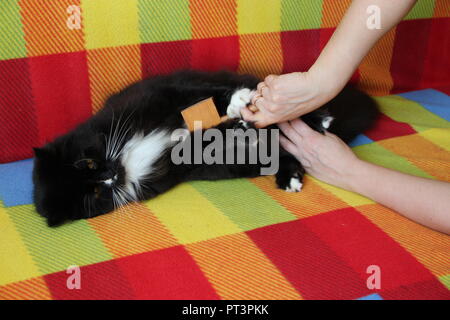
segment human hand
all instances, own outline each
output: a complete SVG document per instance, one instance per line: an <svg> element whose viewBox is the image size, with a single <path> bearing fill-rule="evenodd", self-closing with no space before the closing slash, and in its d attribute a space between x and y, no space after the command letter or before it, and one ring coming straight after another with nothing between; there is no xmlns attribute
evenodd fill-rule
<svg viewBox="0 0 450 320"><path fill-rule="evenodd" d="M254 122L257 127L264 127L268 125L297 118L302 115L312 111L321 106L333 98L342 88L341 83L332 79L333 77L329 75L323 75L321 69L316 67L307 72L302 73L298 72L277 76L273 75L266 77L264 82L259 83L257 89L258 93L252 98L252 103L260 110L254 113L247 108L240 110L244 120Z"/></svg>
<svg viewBox="0 0 450 320"><path fill-rule="evenodd" d="M297 158L305 168L306 172L318 179L330 184L349 190L353 191L353 179L361 165L362 161L358 159L352 151L342 140L332 133L327 132L323 135L313 130L300 119L297 119L293 121L277 124L286 137L280 135L280 142L283 148Z"/></svg>

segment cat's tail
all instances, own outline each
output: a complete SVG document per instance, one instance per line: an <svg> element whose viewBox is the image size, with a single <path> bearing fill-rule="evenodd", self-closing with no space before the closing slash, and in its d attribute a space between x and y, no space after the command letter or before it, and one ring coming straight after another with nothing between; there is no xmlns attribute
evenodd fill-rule
<svg viewBox="0 0 450 320"><path fill-rule="evenodd" d="M334 98L318 110L323 112L322 121L322 125L330 132L335 134L348 143L358 135L369 129L373 126L379 115L379 112L376 101L371 97L365 93L352 87L346 87Z"/></svg>

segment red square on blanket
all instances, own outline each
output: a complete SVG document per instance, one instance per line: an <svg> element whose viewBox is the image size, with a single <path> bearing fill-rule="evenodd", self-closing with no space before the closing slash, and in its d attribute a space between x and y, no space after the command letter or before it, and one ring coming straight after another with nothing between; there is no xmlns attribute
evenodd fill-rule
<svg viewBox="0 0 450 320"><path fill-rule="evenodd" d="M429 280L419 282L409 285L403 285L391 290L382 291L380 295L385 299L396 300L450 300L450 291L438 280L434 278Z"/></svg>
<svg viewBox="0 0 450 320"><path fill-rule="evenodd" d="M192 45L192 41L187 40L185 41L177 41L169 42L151 43L141 44L141 49L142 71L143 78L153 75L170 73L178 69L186 69L191 67Z"/></svg>
<svg viewBox="0 0 450 320"><path fill-rule="evenodd" d="M87 67L86 52L71 53L51 55L29 58L31 79L31 84L35 100L38 126L39 130L39 143L43 144L66 132L88 118L91 114L91 102Z"/></svg>
<svg viewBox="0 0 450 320"><path fill-rule="evenodd" d="M371 293L366 285L366 281L324 241L303 222L314 217L264 227L247 232L250 237L286 278L300 293L304 299L355 299Z"/></svg>
<svg viewBox="0 0 450 320"><path fill-rule="evenodd" d="M196 263L186 250L181 246L174 247L130 256L116 260L116 263L127 278L135 293L137 299L197 299L220 299Z"/></svg>
<svg viewBox="0 0 450 320"><path fill-rule="evenodd" d="M375 141L377 141L390 138L403 136L417 133L409 124L401 122L396 121L382 113L381 113L373 128L372 128L364 133L366 136Z"/></svg>
<svg viewBox="0 0 450 320"><path fill-rule="evenodd" d="M208 71L229 70L233 71L237 70L239 63L239 38L236 36L225 37L208 39L198 39L192 41L192 68L197 69Z"/></svg>
<svg viewBox="0 0 450 320"><path fill-rule="evenodd" d="M379 277L380 290L389 290L407 284L433 279L435 277L421 263L389 236L354 208L347 208L319 215L303 220L303 223L333 250L342 260L367 281L376 272L374 268L379 268Z"/></svg>
<svg viewBox="0 0 450 320"><path fill-rule="evenodd" d="M432 87L440 89L450 95L450 90L448 86L449 82L450 58L450 37L447 36L450 32L450 17L447 18L433 19L430 34L427 54L425 60L425 64L421 86L423 88L428 88ZM447 2L448 9L450 13L450 6Z"/></svg>
<svg viewBox="0 0 450 320"><path fill-rule="evenodd" d="M30 82L28 59L10 59L12 60L0 61L0 138L0 163L31 157L32 155L32 147L38 146L37 137L37 133L36 112L33 99Z"/></svg>
<svg viewBox="0 0 450 320"><path fill-rule="evenodd" d="M413 90L420 87L424 73L424 68L428 49L429 37L432 19L419 19L417 20L411 20L403 21L397 26L391 65L391 72L394 83L394 86L391 91L393 93L403 92Z"/></svg>
<svg viewBox="0 0 450 320"><path fill-rule="evenodd" d="M105 262L84 266L77 271L73 270L69 273L63 271L51 274L45 275L44 278L52 295L53 299L68 300L112 299L132 299L134 294L122 272L117 266L114 260L110 260ZM73 287L75 284L79 284L80 288ZM79 282L74 278L78 276Z"/></svg>
<svg viewBox="0 0 450 320"><path fill-rule="evenodd" d="M281 40L283 52L283 57L284 61L283 66L283 73L298 72L303 72L308 70L313 64L319 55L320 53L320 37L321 29L316 29L314 30L286 31L281 33Z"/></svg>

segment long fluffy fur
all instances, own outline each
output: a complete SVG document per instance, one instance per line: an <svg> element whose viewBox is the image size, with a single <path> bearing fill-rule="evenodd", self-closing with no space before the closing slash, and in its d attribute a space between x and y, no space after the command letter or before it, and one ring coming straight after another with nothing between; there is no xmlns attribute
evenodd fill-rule
<svg viewBox="0 0 450 320"><path fill-rule="evenodd" d="M254 90L259 80L251 75L239 75L228 72L209 73L194 71L182 71L170 75L153 77L134 84L109 98L101 111L75 129L43 147L35 149L34 184L34 198L37 210L51 226L58 225L65 221L92 217L109 212L129 202L150 199L184 181L205 179L212 180L242 177L254 177L259 175L261 164L250 165L188 164L175 165L170 159L171 144L169 137L173 130L185 127L180 111L212 95L220 115L225 115L233 93L242 88ZM309 125L322 133L326 128L348 142L372 125L378 113L375 103L368 95L351 88L345 88L339 95L324 106L302 118ZM304 171L299 162L282 149L280 155L280 169L276 175L278 187L291 191L299 191ZM238 118L216 126L220 131L241 126Z"/></svg>

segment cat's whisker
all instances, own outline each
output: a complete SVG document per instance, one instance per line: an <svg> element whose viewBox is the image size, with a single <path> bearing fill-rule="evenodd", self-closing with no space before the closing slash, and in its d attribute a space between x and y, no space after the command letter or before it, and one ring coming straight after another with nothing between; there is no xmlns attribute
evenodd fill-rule
<svg viewBox="0 0 450 320"><path fill-rule="evenodd" d="M111 193L113 204L113 209L114 211L117 210L118 206L117 205L115 191L116 190L112 189L112 195Z"/></svg>
<svg viewBox="0 0 450 320"><path fill-rule="evenodd" d="M119 208L125 205L126 203L126 202L122 194L121 195L121 190L118 188L117 187L114 191L115 196L116 194L116 199L118 204L118 208Z"/></svg>
<svg viewBox="0 0 450 320"><path fill-rule="evenodd" d="M119 193L121 196L123 200L124 205L128 204L129 200L128 202L128 196L126 192L122 189L119 188Z"/></svg>
<svg viewBox="0 0 450 320"><path fill-rule="evenodd" d="M116 191L113 188L112 190L112 196L114 211L116 211L117 212L119 217L122 219L122 215L120 214L121 212L120 208L121 208L117 198L118 198Z"/></svg>
<svg viewBox="0 0 450 320"><path fill-rule="evenodd" d="M131 127L126 128L126 126L134 113L135 113L136 109L134 109L128 116L124 122L123 122L114 138L115 138L114 144L115 142L114 147L111 157L115 161L120 154L121 148L121 146L123 141L126 137L126 136L131 129ZM119 121L116 127L116 130L120 123L120 118Z"/></svg>
<svg viewBox="0 0 450 320"><path fill-rule="evenodd" d="M118 198L118 195L115 189L113 189L112 192L113 203L116 210L119 209L120 205Z"/></svg>
<svg viewBox="0 0 450 320"><path fill-rule="evenodd" d="M102 133L100 134L104 137L105 143L105 159L108 160L109 160L108 157L108 143L109 145L108 136L107 138L106 134Z"/></svg>
<svg viewBox="0 0 450 320"><path fill-rule="evenodd" d="M119 147L123 142L126 137L126 136L131 129L131 127L129 127L124 133L118 142ZM121 149L118 149L115 154L113 154L112 158L111 156L112 160L116 160L120 155L121 153Z"/></svg>
<svg viewBox="0 0 450 320"><path fill-rule="evenodd" d="M119 118L115 126L114 132L112 138L111 137L112 144L110 152L110 158L113 155L116 148L117 135L118 129L120 125L120 123L122 119L123 113L122 113Z"/></svg>
<svg viewBox="0 0 450 320"><path fill-rule="evenodd" d="M121 128L117 131L115 131L115 133L113 136L113 140L112 144L113 144L111 149L110 156L111 159L115 159L116 155L120 148L120 143L119 141L120 137L120 133L122 129L122 127L120 127ZM116 124L116 129L118 128L120 124L120 122L118 122L117 126Z"/></svg>
<svg viewBox="0 0 450 320"><path fill-rule="evenodd" d="M111 149L111 138L112 130L114 123L115 116L114 111L113 109L112 112L112 116L110 128L109 133L107 140L106 155L106 159L109 159Z"/></svg>
<svg viewBox="0 0 450 320"><path fill-rule="evenodd" d="M122 206L125 206L131 202L135 201L133 199L127 191L120 187L116 187L118 188L116 190L123 204ZM124 211L126 212L128 216L131 216L128 211Z"/></svg>
<svg viewBox="0 0 450 320"><path fill-rule="evenodd" d="M141 185L135 185L135 189L134 187L136 194L135 201L139 201L139 199L144 199L143 190L141 189L145 188L145 186L143 182Z"/></svg>

